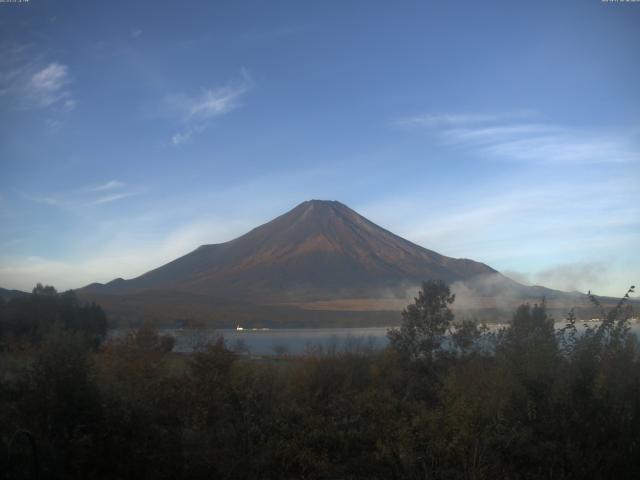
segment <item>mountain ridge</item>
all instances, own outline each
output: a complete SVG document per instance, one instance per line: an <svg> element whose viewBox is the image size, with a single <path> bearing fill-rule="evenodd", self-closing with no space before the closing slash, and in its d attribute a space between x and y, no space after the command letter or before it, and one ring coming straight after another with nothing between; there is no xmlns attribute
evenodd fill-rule
<svg viewBox="0 0 640 480"><path fill-rule="evenodd" d="M247 290L255 297L262 288L272 299L278 289L293 289L299 293L304 289L323 289L335 295L337 289L358 290L364 288L392 288L402 284L419 282L428 278L439 278L449 282L466 279L479 274L497 274L497 271L486 265L466 258L460 259L444 256L408 241L379 226L337 201L310 200L235 239L223 243L202 245L185 255L130 280L115 279L105 284L90 284L84 290L100 289L103 293L133 293L150 289L167 288L213 295L219 293L232 294L231 290L239 288L246 294Z"/></svg>
<svg viewBox="0 0 640 480"><path fill-rule="evenodd" d="M201 245L189 253L130 280L117 278L105 284L91 284L77 291L81 296L97 301L120 315L163 316L194 316L233 324L236 319L261 322L267 317L323 319L328 316L317 312L334 312L337 319L349 315L366 320L367 312L381 321L380 311L397 312L402 301L408 303L421 283L430 279L445 280L458 294L457 304L473 309L495 309L507 305L504 299L509 297L509 308L523 301L540 301L543 296L549 299L572 300L578 296L545 288L521 285L487 265L470 259L448 257L411 242L377 225L340 202L320 200L310 200L228 242Z"/></svg>
<svg viewBox="0 0 640 480"><path fill-rule="evenodd" d="M5 299L3 300L8 301L14 298L27 296L31 294L28 292L23 291L15 289L7 289L0 287L0 298Z"/></svg>

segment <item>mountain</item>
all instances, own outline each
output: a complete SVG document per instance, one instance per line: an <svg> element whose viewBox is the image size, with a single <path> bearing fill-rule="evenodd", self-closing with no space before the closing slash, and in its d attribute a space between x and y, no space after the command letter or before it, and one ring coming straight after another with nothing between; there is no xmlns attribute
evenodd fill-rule
<svg viewBox="0 0 640 480"><path fill-rule="evenodd" d="M414 284L428 278L440 278L450 283L471 278L481 274L493 274L498 272L485 265L471 260L446 257L405 240L378 226L339 202L313 200L302 203L289 212L229 242L202 246L180 258L131 280L116 279L105 285L93 284L89 288L103 292L123 294L153 289L174 290L209 295L219 295L266 300L289 298L320 299L370 293L373 289L394 288L404 284Z"/></svg>
<svg viewBox="0 0 640 480"><path fill-rule="evenodd" d="M205 245L169 263L130 280L119 278L105 284L94 283L79 290L79 294L97 301L110 310L126 317L196 317L233 323L235 317L251 322L258 321L274 322L273 318L316 318L319 323L328 312L336 312L344 318L348 315L366 317L367 312L399 311L421 282L428 279L440 279L464 289L465 295L477 298L476 305L486 309L491 299L507 292L514 298L561 297L568 294L538 287L526 287L511 280L485 264L471 260L447 257L408 241L371 222L340 202L311 200L227 243Z"/></svg>
<svg viewBox="0 0 640 480"><path fill-rule="evenodd" d="M0 298L5 299L3 300L7 301L13 298L26 296L30 294L29 293L18 290L12 290L1 288L0 289Z"/></svg>

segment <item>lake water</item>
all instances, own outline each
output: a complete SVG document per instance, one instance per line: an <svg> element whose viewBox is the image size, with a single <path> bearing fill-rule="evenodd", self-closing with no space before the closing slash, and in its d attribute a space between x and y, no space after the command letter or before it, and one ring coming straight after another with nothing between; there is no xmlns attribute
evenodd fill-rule
<svg viewBox="0 0 640 480"><path fill-rule="evenodd" d="M227 347L257 355L292 354L299 354L312 349L323 349L323 351L342 351L346 349L381 349L387 345L386 335L388 327L372 327L370 328L335 328L301 329L246 330L240 331L233 329L160 329L159 334L173 336L176 340L173 352L184 353L189 353L207 344L215 341L219 336L223 337ZM126 334L129 330L123 329L109 331L109 338L117 338Z"/></svg>
<svg viewBox="0 0 640 480"><path fill-rule="evenodd" d="M216 340L222 334L228 348L244 351L253 355L300 354L312 349L321 349L326 352L350 350L383 349L388 343L386 335L389 327L368 327L366 328L333 328L299 329L248 330L238 331L234 329L160 329L159 334L173 336L177 340L173 351L181 353L190 353L196 349ZM127 329L118 329L110 332L108 337L117 338L127 334ZM640 324L632 322L631 327L633 332L640 338ZM555 328L562 328L566 324L558 322ZM494 324L490 329L496 329L503 326ZM578 328L583 329L583 323L577 323Z"/></svg>

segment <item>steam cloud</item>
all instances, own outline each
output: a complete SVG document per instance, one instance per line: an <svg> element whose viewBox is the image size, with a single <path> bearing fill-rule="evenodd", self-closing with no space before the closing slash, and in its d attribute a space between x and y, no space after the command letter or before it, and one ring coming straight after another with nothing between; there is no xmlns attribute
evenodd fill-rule
<svg viewBox="0 0 640 480"><path fill-rule="evenodd" d="M598 288L598 286L607 284L607 277L608 269L605 264L597 262L576 262L556 266L533 273L527 273L512 271L506 271L505 275L521 283L528 285L543 285L547 287L567 291L577 291L584 292Z"/></svg>

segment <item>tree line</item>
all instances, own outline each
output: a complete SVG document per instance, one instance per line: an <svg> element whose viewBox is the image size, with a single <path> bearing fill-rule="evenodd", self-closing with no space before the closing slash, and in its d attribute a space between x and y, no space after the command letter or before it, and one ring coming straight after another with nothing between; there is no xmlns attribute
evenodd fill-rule
<svg viewBox="0 0 640 480"><path fill-rule="evenodd" d="M167 343L149 327L103 344L96 351L82 329L57 321L30 351L28 361L0 379L0 433L5 454L0 457L0 469L7 478L67 478L372 479L557 479L640 478L640 360L637 339L630 331L629 291L611 311L601 311L601 323L583 328L570 312L562 329L556 330L544 304L519 306L507 328L492 332L470 321L456 321L449 306L456 300L444 283L428 282L404 312L401 327L389 331L389 347L381 351L357 348L331 353L313 349L303 355L254 361L228 349L222 337L188 357L170 353ZM21 352L6 352L16 358Z"/></svg>
<svg viewBox="0 0 640 480"><path fill-rule="evenodd" d="M0 350L22 343L26 345L38 345L55 325L63 329L81 333L91 345L97 347L107 334L107 316L101 307L92 302L88 303L80 301L72 290L60 293L52 286L44 286L38 283L33 289L31 294L16 296L7 301L0 296Z"/></svg>

